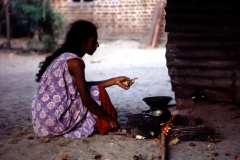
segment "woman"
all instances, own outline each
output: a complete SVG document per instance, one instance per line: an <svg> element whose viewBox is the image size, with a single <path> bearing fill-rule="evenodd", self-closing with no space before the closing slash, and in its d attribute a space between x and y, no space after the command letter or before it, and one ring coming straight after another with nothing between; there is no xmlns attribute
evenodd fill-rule
<svg viewBox="0 0 240 160"><path fill-rule="evenodd" d="M119 124L117 120L117 114L110 100L105 88L113 85L117 85L127 90L129 88L122 83L129 80L129 78L124 76L117 77L102 81L88 82L85 79L85 64L82 58L85 54L93 55L99 45L97 40L98 38L96 26L92 23L84 20L80 20L71 24L66 36L64 43L51 55L46 58L44 62L41 62L39 66L40 68L39 73L36 74L37 78L36 80L39 84L32 105L33 127L37 137L50 137L62 135L71 138L79 138L83 136L87 137L93 133L95 127L102 135L112 130L116 130L119 128Z"/></svg>

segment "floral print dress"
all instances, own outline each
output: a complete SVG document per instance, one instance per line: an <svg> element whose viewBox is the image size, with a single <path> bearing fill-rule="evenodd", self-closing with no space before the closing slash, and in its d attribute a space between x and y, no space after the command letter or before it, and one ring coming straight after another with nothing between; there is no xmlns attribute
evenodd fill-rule
<svg viewBox="0 0 240 160"><path fill-rule="evenodd" d="M32 103L32 122L34 131L37 137L52 137L62 135L69 138L79 138L83 136L87 137L92 134L97 117L90 112L82 103L81 96L77 90L77 88L74 77L69 73L68 68L66 61L73 58L77 58L82 59L76 55L72 53L64 53L54 60L49 66L46 70L41 79ZM91 86L89 90L93 99L100 105L99 96L99 91L97 86Z"/></svg>

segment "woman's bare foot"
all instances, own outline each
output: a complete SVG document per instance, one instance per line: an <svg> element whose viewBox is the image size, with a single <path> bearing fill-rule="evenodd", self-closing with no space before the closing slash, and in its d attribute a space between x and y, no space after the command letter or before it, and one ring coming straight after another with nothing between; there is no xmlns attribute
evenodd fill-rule
<svg viewBox="0 0 240 160"><path fill-rule="evenodd" d="M122 132L122 129L120 128L115 132Z"/></svg>
<svg viewBox="0 0 240 160"><path fill-rule="evenodd" d="M108 133L110 134L115 135L127 135L127 133L125 129L123 129L119 128L120 129L111 130L113 131Z"/></svg>

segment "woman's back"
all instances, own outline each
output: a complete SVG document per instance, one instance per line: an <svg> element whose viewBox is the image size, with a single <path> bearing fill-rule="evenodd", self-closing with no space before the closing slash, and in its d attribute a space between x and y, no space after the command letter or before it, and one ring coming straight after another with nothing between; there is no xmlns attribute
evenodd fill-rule
<svg viewBox="0 0 240 160"><path fill-rule="evenodd" d="M75 81L74 77L69 73L67 64L67 60L74 58L79 58L78 56L72 53L64 53L54 60L48 67L40 80L36 95L33 100L32 109L34 130L37 136L44 137L49 137L58 135L62 135L68 132L66 137L76 138L74 137L88 136L92 133L95 120L92 114L88 112L85 106L83 106ZM78 130L78 131L69 132L71 130L87 115L89 120L81 123L82 127L82 131ZM84 123L86 125L82 125Z"/></svg>

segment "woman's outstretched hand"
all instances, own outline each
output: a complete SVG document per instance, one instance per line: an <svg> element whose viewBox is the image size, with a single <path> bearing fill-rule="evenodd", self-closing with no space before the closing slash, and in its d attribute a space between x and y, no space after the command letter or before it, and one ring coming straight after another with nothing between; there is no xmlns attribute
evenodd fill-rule
<svg viewBox="0 0 240 160"><path fill-rule="evenodd" d="M129 78L124 76L121 76L113 78L115 82L115 84L116 84L120 87L126 90L130 88L122 83L125 81L127 81L131 79Z"/></svg>

